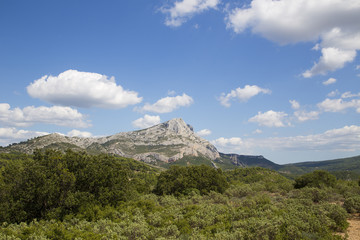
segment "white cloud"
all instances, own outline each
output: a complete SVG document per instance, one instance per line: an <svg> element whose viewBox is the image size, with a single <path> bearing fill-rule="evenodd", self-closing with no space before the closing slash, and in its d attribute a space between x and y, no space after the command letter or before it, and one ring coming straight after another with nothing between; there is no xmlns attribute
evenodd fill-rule
<svg viewBox="0 0 360 240"><path fill-rule="evenodd" d="M170 96L176 95L176 92L173 90L168 90L168 93L166 93Z"/></svg>
<svg viewBox="0 0 360 240"><path fill-rule="evenodd" d="M153 116L145 114L144 117L137 119L132 122L132 125L136 128L141 128L139 129L148 128L155 125L159 124L161 120L160 121L160 116Z"/></svg>
<svg viewBox="0 0 360 240"><path fill-rule="evenodd" d="M323 133L319 134L303 136L288 137L278 138L271 138L264 142L266 145L270 146L275 149L292 150L315 150L338 151L352 151L359 150L360 138L360 127L353 125L351 126L346 126L342 128L329 130Z"/></svg>
<svg viewBox="0 0 360 240"><path fill-rule="evenodd" d="M19 130L15 128L0 128L0 145L5 146L11 143L13 143L23 141L31 138L49 134L50 133L45 132L41 132L24 130Z"/></svg>
<svg viewBox="0 0 360 240"><path fill-rule="evenodd" d="M87 138L92 137L92 133L84 131L81 131L74 129L70 131L65 135L72 137L80 137Z"/></svg>
<svg viewBox="0 0 360 240"><path fill-rule="evenodd" d="M196 133L200 136L207 136L211 134L212 132L208 129L203 129L197 132Z"/></svg>
<svg viewBox="0 0 360 240"><path fill-rule="evenodd" d="M250 4L241 8L237 8L229 12L226 18L227 28L231 29L236 33L241 33L250 28L253 33L258 34L272 41L282 44L288 44L302 42L309 42L319 41L314 48L316 51L321 49L322 55L319 61L310 69L303 73L303 77L311 77L318 74L322 74L342 68L345 64L354 60L356 55L356 51L360 49L360 25L356 23L360 22L360 1L356 0L252 0Z"/></svg>
<svg viewBox="0 0 360 240"><path fill-rule="evenodd" d="M73 106L88 108L90 107L109 108L123 108L129 105L133 105L141 102L143 98L139 97L137 92L125 90L119 85L117 85L113 77L109 78L107 76L96 73L85 72L81 72L74 70L68 70L56 76L48 76L46 75L30 84L26 89L30 96L58 105Z"/></svg>
<svg viewBox="0 0 360 240"><path fill-rule="evenodd" d="M271 110L264 113L258 112L259 113L255 116L249 119L249 122L256 122L260 125L262 126L273 127L285 127L284 120L289 115L283 112L276 112Z"/></svg>
<svg viewBox="0 0 360 240"><path fill-rule="evenodd" d="M317 51L321 49L320 46L320 44L318 43L311 49Z"/></svg>
<svg viewBox="0 0 360 240"><path fill-rule="evenodd" d="M342 99L325 99L324 101L318 104L318 107L324 111L329 112L341 112L348 108L356 108L358 113L360 113L360 99L354 99L350 101L345 101Z"/></svg>
<svg viewBox="0 0 360 240"><path fill-rule="evenodd" d="M341 98L347 98L360 97L360 93L356 94L352 94L352 93L348 91L348 92L343 93L341 96Z"/></svg>
<svg viewBox="0 0 360 240"><path fill-rule="evenodd" d="M356 56L356 51L354 50L342 50L337 48L333 48L332 47L328 48L322 48L322 55L320 58L319 62L314 64L314 65L311 69L304 72L303 75L306 78L313 77L311 76L322 74L320 75L325 75L327 72L336 70L344 67L345 63L350 62L352 62Z"/></svg>
<svg viewBox="0 0 360 240"><path fill-rule="evenodd" d="M326 112L342 112L347 109L350 108L356 108L356 111L360 113L360 99L354 99L350 101L345 101L342 99L329 99L327 98L322 102L318 104L318 107L322 110Z"/></svg>
<svg viewBox="0 0 360 240"><path fill-rule="evenodd" d="M223 93L222 94L219 98L220 103L224 106L226 107L230 107L231 106L230 102L232 99L236 99L236 98L243 102L244 102L257 95L261 93L268 94L272 92L268 89L264 89L259 87L255 85L249 86L251 85L247 85L243 88L236 88L235 90L231 90L231 92L227 94Z"/></svg>
<svg viewBox="0 0 360 240"><path fill-rule="evenodd" d="M295 110L300 108L300 106L299 102L298 102L295 100L291 100L289 101L293 110L294 108Z"/></svg>
<svg viewBox="0 0 360 240"><path fill-rule="evenodd" d="M295 119L296 118L299 122L303 122L309 120L313 120L318 119L320 112L314 111L310 111L310 112L303 110L299 110L301 106L300 105L296 100L290 100L291 105L292 109L296 110L298 110L294 112Z"/></svg>
<svg viewBox="0 0 360 240"><path fill-rule="evenodd" d="M356 70L359 70L360 69L360 65L357 65L356 68Z"/></svg>
<svg viewBox="0 0 360 240"><path fill-rule="evenodd" d="M0 123L6 126L15 126L19 127L30 126L34 124L39 123L52 124L62 126L80 127L82 128L92 126L87 122L85 120L85 116L80 113L75 109L68 107L57 106L49 107L41 106L39 107L29 106L22 109L18 108L11 109L10 105L6 103L0 103Z"/></svg>
<svg viewBox="0 0 360 240"><path fill-rule="evenodd" d="M142 111L145 111L159 113L167 113L171 112L180 107L189 106L194 102L192 98L184 93L183 95L179 95L174 97L166 97L159 100L156 103L152 104L146 103L143 107L138 110Z"/></svg>
<svg viewBox="0 0 360 240"><path fill-rule="evenodd" d="M336 89L336 90L331 92L326 96L330 97L334 97L338 95L339 95L339 91Z"/></svg>
<svg viewBox="0 0 360 240"><path fill-rule="evenodd" d="M184 0L180 1L175 1L174 5L171 7L163 7L159 10L163 13L167 15L165 22L165 25L169 26L176 27L180 26L195 15L203 12L210 9L216 9L217 6L220 2L220 0Z"/></svg>
<svg viewBox="0 0 360 240"><path fill-rule="evenodd" d="M220 152L229 153L235 153L248 154L252 154L254 153L250 150L253 146L251 142L245 141L242 139L238 137L226 138L222 137L215 140L211 141L212 144L216 146L216 147Z"/></svg>
<svg viewBox="0 0 360 240"><path fill-rule="evenodd" d="M324 84L322 85L328 85L336 83L337 80L334 78L330 78L322 83Z"/></svg>
<svg viewBox="0 0 360 240"><path fill-rule="evenodd" d="M257 130L253 131L253 134L261 134L262 132L263 131L259 129L255 129Z"/></svg>
<svg viewBox="0 0 360 240"><path fill-rule="evenodd" d="M241 154L244 152L257 152L254 150L259 148L264 149L280 151L358 151L360 144L360 126L353 125L349 126L345 126L342 128L329 130L323 133L303 136L285 137L276 137L261 139L243 139L234 137L234 138L221 138L211 141L220 151L227 152L237 152Z"/></svg>
<svg viewBox="0 0 360 240"><path fill-rule="evenodd" d="M306 112L308 111L297 111L293 113L295 114L294 115L298 121L302 122L310 120L315 120L319 118L319 116L320 112L314 111Z"/></svg>

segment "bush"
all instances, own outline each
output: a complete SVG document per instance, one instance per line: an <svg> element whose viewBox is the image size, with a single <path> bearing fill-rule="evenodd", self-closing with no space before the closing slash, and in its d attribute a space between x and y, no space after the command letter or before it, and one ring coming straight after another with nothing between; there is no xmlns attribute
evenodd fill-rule
<svg viewBox="0 0 360 240"><path fill-rule="evenodd" d="M303 175L295 180L294 188L312 187L320 188L325 187L334 187L336 183L336 177L329 173L329 172L322 170L317 170L313 172Z"/></svg>
<svg viewBox="0 0 360 240"><path fill-rule="evenodd" d="M201 194L206 194L212 191L223 193L227 189L228 185L223 173L220 169L215 169L211 167L204 165L199 166L183 167L177 166L173 166L167 171L163 172L159 175L157 184L154 190L155 193L159 195L170 194L179 195L183 194L184 195L191 193L195 189L199 190Z"/></svg>
<svg viewBox="0 0 360 240"><path fill-rule="evenodd" d="M344 208L345 208L347 212L352 213L360 213L360 196L354 196L352 197L346 198L344 204Z"/></svg>

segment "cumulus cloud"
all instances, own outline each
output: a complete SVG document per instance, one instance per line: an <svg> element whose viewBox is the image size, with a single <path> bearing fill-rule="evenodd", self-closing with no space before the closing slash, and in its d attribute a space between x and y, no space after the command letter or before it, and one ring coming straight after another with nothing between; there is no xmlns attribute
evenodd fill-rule
<svg viewBox="0 0 360 240"><path fill-rule="evenodd" d="M304 72L303 75L306 78L313 77L311 76L322 74L320 75L325 75L327 72L336 70L344 67L345 63L350 62L352 62L356 56L356 51L354 50L343 50L336 48L324 48L320 51L322 51L322 55L320 58L319 62L314 64L314 65L311 69Z"/></svg>
<svg viewBox="0 0 360 240"><path fill-rule="evenodd" d="M23 141L31 138L46 135L50 133L45 132L31 131L19 129L21 130L19 130L15 128L0 128L0 145L5 146L11 143L13 143Z"/></svg>
<svg viewBox="0 0 360 240"><path fill-rule="evenodd" d="M203 129L197 132L196 133L200 136L207 136L211 134L212 133L211 130L207 129Z"/></svg>
<svg viewBox="0 0 360 240"><path fill-rule="evenodd" d="M275 137L260 139L243 139L234 137L232 138L219 138L211 142L221 151L226 152L237 152L242 154L244 152L251 152L260 147L264 149L282 151L354 151L359 150L360 142L360 126L353 125L349 126L345 126L342 128L328 130L323 133L302 136L286 137Z"/></svg>
<svg viewBox="0 0 360 240"><path fill-rule="evenodd" d="M184 0L180 1L175 1L174 5L170 7L163 7L159 10L163 13L167 15L165 22L165 25L173 27L177 27L180 26L195 15L201 13L210 9L216 9L217 6L220 2L220 0Z"/></svg>
<svg viewBox="0 0 360 240"><path fill-rule="evenodd" d="M310 120L315 120L319 118L319 116L320 112L316 111L309 111L311 112L305 111L298 111L294 112L294 115L298 121L302 122Z"/></svg>
<svg viewBox="0 0 360 240"><path fill-rule="evenodd" d="M159 124L161 120L160 117L161 116L154 116L145 114L144 117L137 119L132 122L132 125L136 128L141 128L139 129L148 128L155 125Z"/></svg>
<svg viewBox="0 0 360 240"><path fill-rule="evenodd" d="M349 108L355 108L358 113L360 113L360 99L354 99L350 101L345 101L342 99L331 99L327 98L322 102L318 104L319 109L320 109L326 112L342 112Z"/></svg>
<svg viewBox="0 0 360 240"><path fill-rule="evenodd" d="M322 83L324 84L322 85L328 85L336 83L337 80L334 78L330 78Z"/></svg>
<svg viewBox="0 0 360 240"><path fill-rule="evenodd" d="M75 109L68 107L57 106L49 107L41 106L39 107L29 106L22 109L18 108L11 109L10 105L6 103L0 103L0 122L2 125L9 126L23 127L30 126L37 123L54 124L54 125L65 126L78 127L82 128L92 126L87 122L85 120L85 116L80 113Z"/></svg>
<svg viewBox="0 0 360 240"><path fill-rule="evenodd" d="M133 91L124 90L122 86L116 84L114 77L108 78L107 76L96 73L82 72L75 70L68 70L56 76L48 76L46 75L27 86L27 91L30 96L58 105L83 107L86 108L92 107L107 108L123 108L129 105L133 105L141 102L142 98L138 97L138 93Z"/></svg>
<svg viewBox="0 0 360 240"><path fill-rule="evenodd" d="M300 106L299 102L298 102L295 100L291 100L289 101L293 110L294 108L295 110L300 108Z"/></svg>
<svg viewBox="0 0 360 240"><path fill-rule="evenodd" d="M273 127L284 127L286 126L284 122L287 120L285 118L289 115L283 112L277 112L270 110L268 111L263 113L261 112L257 112L259 113L255 116L249 119L249 122L255 122L262 126Z"/></svg>
<svg viewBox="0 0 360 240"><path fill-rule="evenodd" d="M299 122L303 122L305 121L318 119L320 112L316 111L311 111L299 110L301 108L300 103L295 100L291 100L288 102L290 102L292 109L297 110L297 111L294 112L294 116Z"/></svg>
<svg viewBox="0 0 360 240"><path fill-rule="evenodd" d="M184 93L183 95L180 95L172 97L167 96L169 97L162 98L155 103L153 104L146 103L142 108L137 108L137 110L144 111L159 113L168 113L173 111L179 108L180 107L189 106L194 102L192 98Z"/></svg>
<svg viewBox="0 0 360 240"><path fill-rule="evenodd" d="M342 68L345 64L354 60L356 56L356 51L360 49L360 25L356 23L360 22L360 2L356 0L320 0L316 1L310 0L252 0L250 4L240 8L236 8L229 12L226 18L227 28L231 29L236 33L242 33L247 29L251 29L251 31L279 44L288 44L302 42L310 42L319 41L313 49L316 50L321 50L322 55L317 63L310 69L303 73L303 77L311 77L318 74L322 74Z"/></svg>
<svg viewBox="0 0 360 240"><path fill-rule="evenodd" d="M231 105L230 101L234 99L238 99L240 101L245 102L251 98L261 93L268 94L272 92L268 89L264 89L259 87L255 85L247 85L243 88L236 88L235 90L231 90L231 92L227 94L223 93L222 94L219 98L220 103L224 106L226 107L230 107Z"/></svg>
<svg viewBox="0 0 360 240"><path fill-rule="evenodd" d="M80 137L87 138L92 137L92 133L84 131L81 131L74 129L70 131L66 134L66 135L70 137Z"/></svg>
<svg viewBox="0 0 360 240"><path fill-rule="evenodd" d="M221 137L217 139L210 142L214 145L215 145L218 150L222 152L229 153L231 153L252 154L251 148L253 147L253 143L250 141L245 141L241 138L240 137L236 137L228 138Z"/></svg>

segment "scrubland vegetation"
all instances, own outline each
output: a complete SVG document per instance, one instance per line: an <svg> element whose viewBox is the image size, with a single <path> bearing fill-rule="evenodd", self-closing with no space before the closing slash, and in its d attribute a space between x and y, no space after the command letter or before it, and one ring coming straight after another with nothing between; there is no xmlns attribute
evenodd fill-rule
<svg viewBox="0 0 360 240"><path fill-rule="evenodd" d="M51 150L34 152L34 155L16 154L0 154L0 239L223 239L265 239L290 239L342 239L338 232L345 232L348 226L347 219L350 213L360 213L360 189L358 181L338 179L328 172L319 170L297 177L292 180L281 175L275 171L262 168L240 168L228 171L224 171L206 166L172 166L169 170L158 169L130 159L106 155L92 155L69 151L62 153Z"/></svg>

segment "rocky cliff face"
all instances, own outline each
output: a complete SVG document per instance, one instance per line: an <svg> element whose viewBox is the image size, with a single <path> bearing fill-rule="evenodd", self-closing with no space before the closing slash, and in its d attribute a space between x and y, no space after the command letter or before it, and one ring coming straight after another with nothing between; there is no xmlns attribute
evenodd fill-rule
<svg viewBox="0 0 360 240"><path fill-rule="evenodd" d="M70 148L77 150L85 150L89 152L100 153L98 152L111 153L147 162L159 161L168 162L175 161L182 158L187 155L194 156L203 156L212 160L216 159L220 157L219 153L215 147L207 141L201 138L195 134L192 127L184 122L181 118L177 118L149 128L137 131L120 133L110 136L98 138L90 138L68 137L58 134L52 134L40 137L24 142L10 146L4 149L6 151L14 150L28 153L32 153L37 148L52 148L62 150Z"/></svg>

